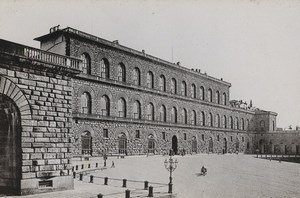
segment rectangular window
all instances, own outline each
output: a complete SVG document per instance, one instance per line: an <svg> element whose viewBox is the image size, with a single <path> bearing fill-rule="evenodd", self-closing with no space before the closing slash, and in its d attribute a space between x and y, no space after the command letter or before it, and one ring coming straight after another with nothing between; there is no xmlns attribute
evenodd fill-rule
<svg viewBox="0 0 300 198"><path fill-rule="evenodd" d="M242 137L242 142L244 142L244 137Z"/></svg>
<svg viewBox="0 0 300 198"><path fill-rule="evenodd" d="M217 141L219 141L219 134L217 137Z"/></svg>
<svg viewBox="0 0 300 198"><path fill-rule="evenodd" d="M108 129L103 129L103 136L104 138L108 138Z"/></svg>
<svg viewBox="0 0 300 198"><path fill-rule="evenodd" d="M166 135L165 132L162 132L162 139L165 140L166 139Z"/></svg>
<svg viewBox="0 0 300 198"><path fill-rule="evenodd" d="M230 140L231 138L231 143L233 141L233 137L231 135Z"/></svg>
<svg viewBox="0 0 300 198"><path fill-rule="evenodd" d="M140 131L138 130L136 130L136 138L140 138Z"/></svg>
<svg viewBox="0 0 300 198"><path fill-rule="evenodd" d="M185 132L184 134L184 140L188 139L187 138L187 136Z"/></svg>
<svg viewBox="0 0 300 198"><path fill-rule="evenodd" d="M204 134L202 134L202 141L204 141Z"/></svg>

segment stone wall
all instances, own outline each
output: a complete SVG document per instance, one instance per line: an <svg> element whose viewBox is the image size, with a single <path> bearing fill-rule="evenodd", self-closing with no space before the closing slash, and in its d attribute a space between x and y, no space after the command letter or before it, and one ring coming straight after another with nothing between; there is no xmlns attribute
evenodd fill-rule
<svg viewBox="0 0 300 198"><path fill-rule="evenodd" d="M71 170L72 166L70 161L71 155L70 149L72 145L70 137L72 136L71 121L72 123L72 88L73 84L69 75L76 72L66 69L60 69L60 66L46 63L14 55L0 53L0 93L5 95L10 98L16 103L21 115L21 133L19 138L21 139L21 145L15 145L22 150L22 161L19 167L21 169L20 188L19 193L26 194L63 189L69 189L73 188L73 182L71 174ZM39 182L52 179L52 187L47 187L41 186Z"/></svg>
<svg viewBox="0 0 300 198"><path fill-rule="evenodd" d="M81 154L81 134L86 131L90 131L92 138L92 156L101 156L105 153L114 154L118 154L118 142L120 133L124 133L127 138L127 143L128 155L133 155L146 154L148 150L148 136L153 135L155 142L155 154L166 154L172 147L172 137L176 136L178 140L178 147L179 151L184 150L188 153L192 154L192 140L195 136L197 143L197 149L195 153L209 153L209 140L212 139L213 143L213 148L211 152L216 153L222 153L224 148L224 137L227 142L227 152L234 152L249 153L253 152L252 149L254 143L251 134L247 133L222 131L196 129L192 127L188 128L163 125L146 124L141 123L105 121L99 119L94 121L81 119L73 126L75 136L77 137L74 143L74 155ZM108 129L108 137L103 137L103 129ZM140 137L136 139L136 131L139 129ZM163 139L163 131L165 134L165 139ZM186 139L184 139L184 134L186 134Z"/></svg>
<svg viewBox="0 0 300 198"><path fill-rule="evenodd" d="M260 153L285 154L300 154L300 131L282 131L278 132L270 132L259 134L255 134L254 139L255 141L254 148L259 150Z"/></svg>

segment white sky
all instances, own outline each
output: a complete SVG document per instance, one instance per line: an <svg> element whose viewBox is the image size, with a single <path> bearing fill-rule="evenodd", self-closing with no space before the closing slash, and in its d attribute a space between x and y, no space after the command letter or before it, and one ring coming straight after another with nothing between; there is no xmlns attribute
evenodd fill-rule
<svg viewBox="0 0 300 198"><path fill-rule="evenodd" d="M248 102L252 99L253 105L262 109L278 112L277 123L278 127L284 127L300 125L300 1L292 0L226 0L172 1L164 0L157 1L117 0L113 1L101 0L74 1L68 0L54 0L50 1L34 0L0 0L0 38L32 46L39 47L39 43L31 39L48 33L50 27L60 24L62 28L69 26L95 35L108 40L118 39L121 44L139 50L145 49L147 53L172 62L172 46L173 48L173 62L180 61L182 65L188 68L197 68L211 76L224 79L232 84L231 91L231 99L243 100Z"/></svg>

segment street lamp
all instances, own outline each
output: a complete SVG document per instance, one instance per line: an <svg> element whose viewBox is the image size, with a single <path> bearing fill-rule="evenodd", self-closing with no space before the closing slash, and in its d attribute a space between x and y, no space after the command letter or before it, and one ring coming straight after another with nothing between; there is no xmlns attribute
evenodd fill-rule
<svg viewBox="0 0 300 198"><path fill-rule="evenodd" d="M165 159L164 164L166 169L170 172L169 182L168 186L169 184L169 188L168 193L172 193L172 172L175 171L176 167L177 169L177 159L175 159L175 162L173 158L172 160L172 155L170 152L170 156L169 160Z"/></svg>

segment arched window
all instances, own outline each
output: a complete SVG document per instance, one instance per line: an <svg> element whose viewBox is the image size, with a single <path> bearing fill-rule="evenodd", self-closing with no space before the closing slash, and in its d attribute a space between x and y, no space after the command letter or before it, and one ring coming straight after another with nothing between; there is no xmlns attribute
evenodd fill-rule
<svg viewBox="0 0 300 198"><path fill-rule="evenodd" d="M187 113L186 109L182 109L182 122L183 124L187 124Z"/></svg>
<svg viewBox="0 0 300 198"><path fill-rule="evenodd" d="M105 78L109 78L109 63L107 59L103 58L102 60L101 58L100 65L100 77Z"/></svg>
<svg viewBox="0 0 300 198"><path fill-rule="evenodd" d="M150 134L148 137L148 153L155 153L155 140L153 134Z"/></svg>
<svg viewBox="0 0 300 198"><path fill-rule="evenodd" d="M193 136L192 139L192 152L196 152L197 154L197 140L195 136Z"/></svg>
<svg viewBox="0 0 300 198"><path fill-rule="evenodd" d="M82 133L81 138L82 154L87 155L92 155L92 140L91 133L88 131L86 131Z"/></svg>
<svg viewBox="0 0 300 198"><path fill-rule="evenodd" d="M166 89L166 83L165 76L163 75L161 75L159 81L159 85L160 91L164 91L165 93Z"/></svg>
<svg viewBox="0 0 300 198"><path fill-rule="evenodd" d="M262 120L261 119L260 124L261 131L263 131L265 126L265 122L266 121Z"/></svg>
<svg viewBox="0 0 300 198"><path fill-rule="evenodd" d="M184 81L182 81L181 86L181 94L182 96L186 96L187 94L187 90L186 92L187 87L186 86L186 82Z"/></svg>
<svg viewBox="0 0 300 198"><path fill-rule="evenodd" d="M160 121L165 122L166 122L166 107L163 105L161 106L159 112L160 110Z"/></svg>
<svg viewBox="0 0 300 198"><path fill-rule="evenodd" d="M223 93L222 98L222 103L223 105L227 105L226 93Z"/></svg>
<svg viewBox="0 0 300 198"><path fill-rule="evenodd" d="M227 119L225 115L224 115L222 120L222 124L223 128L227 128Z"/></svg>
<svg viewBox="0 0 300 198"><path fill-rule="evenodd" d="M150 70L147 74L147 87L150 88L154 88L154 79L153 81L154 77L154 76L152 72Z"/></svg>
<svg viewBox="0 0 300 198"><path fill-rule="evenodd" d="M121 132L118 136L118 141L119 147L118 145L119 149L119 154L123 154L127 155L127 137L125 133Z"/></svg>
<svg viewBox="0 0 300 198"><path fill-rule="evenodd" d="M100 112L102 116L109 116L110 114L110 101L108 97L108 96L105 95L101 97L100 104Z"/></svg>
<svg viewBox="0 0 300 198"><path fill-rule="evenodd" d="M177 110L174 106L171 110L171 122L173 123L177 123Z"/></svg>
<svg viewBox="0 0 300 198"><path fill-rule="evenodd" d="M205 126L205 113L202 111L200 115L200 124L201 126Z"/></svg>
<svg viewBox="0 0 300 198"><path fill-rule="evenodd" d="M202 87L201 85L200 90L199 96L200 94L200 100L204 100L205 98L205 94L203 85Z"/></svg>
<svg viewBox="0 0 300 198"><path fill-rule="evenodd" d="M197 123L196 119L197 121L196 114L195 110L193 110L191 114L191 123L192 125L196 125L197 124L196 121Z"/></svg>
<svg viewBox="0 0 300 198"><path fill-rule="evenodd" d="M81 105L82 113L87 114L91 114L92 111L91 110L92 106L91 97L89 93L88 92L84 92L81 96Z"/></svg>
<svg viewBox="0 0 300 198"><path fill-rule="evenodd" d="M173 94L177 94L177 83L175 79L173 77L171 80L171 93Z"/></svg>
<svg viewBox="0 0 300 198"><path fill-rule="evenodd" d="M215 100L217 104L220 104L220 96L219 91L216 91Z"/></svg>
<svg viewBox="0 0 300 198"><path fill-rule="evenodd" d="M250 123L248 118L246 121L246 130L249 130L250 128Z"/></svg>
<svg viewBox="0 0 300 198"><path fill-rule="evenodd" d="M245 130L245 125L243 117L241 120L241 130Z"/></svg>
<svg viewBox="0 0 300 198"><path fill-rule="evenodd" d="M83 60L82 65L82 70L83 74L91 74L91 60L90 56L86 53L83 53L81 56L82 62Z"/></svg>
<svg viewBox="0 0 300 198"><path fill-rule="evenodd" d="M126 82L126 74L125 65L123 63L119 63L118 67L117 76L117 80L121 82Z"/></svg>
<svg viewBox="0 0 300 198"><path fill-rule="evenodd" d="M236 118L235 121L236 119L236 123L235 126L236 124L236 129L239 129L239 120L237 116Z"/></svg>
<svg viewBox="0 0 300 198"><path fill-rule="evenodd" d="M140 86L140 72L139 68L135 67L137 68L134 68L133 73L133 83L138 86Z"/></svg>
<svg viewBox="0 0 300 198"><path fill-rule="evenodd" d="M216 116L215 124L215 128L216 127L220 128L220 117L218 113Z"/></svg>
<svg viewBox="0 0 300 198"><path fill-rule="evenodd" d="M141 119L141 105L139 101L135 101L133 105L133 113L134 119Z"/></svg>
<svg viewBox="0 0 300 198"><path fill-rule="evenodd" d="M210 89L208 89L208 101L211 102L212 102L212 90Z"/></svg>
<svg viewBox="0 0 300 198"><path fill-rule="evenodd" d="M234 125L232 116L230 116L229 119L230 128L233 129L233 125Z"/></svg>
<svg viewBox="0 0 300 198"><path fill-rule="evenodd" d="M191 96L192 98L196 98L196 88L195 84L192 84L191 87Z"/></svg>
<svg viewBox="0 0 300 198"><path fill-rule="evenodd" d="M154 120L154 105L151 103L149 103L147 107L147 116L148 120Z"/></svg>
<svg viewBox="0 0 300 198"><path fill-rule="evenodd" d="M121 117L126 117L126 102L124 98L120 98L118 101L118 116Z"/></svg>
<svg viewBox="0 0 300 198"><path fill-rule="evenodd" d="M208 126L213 127L213 117L212 113L209 113L208 118Z"/></svg>

